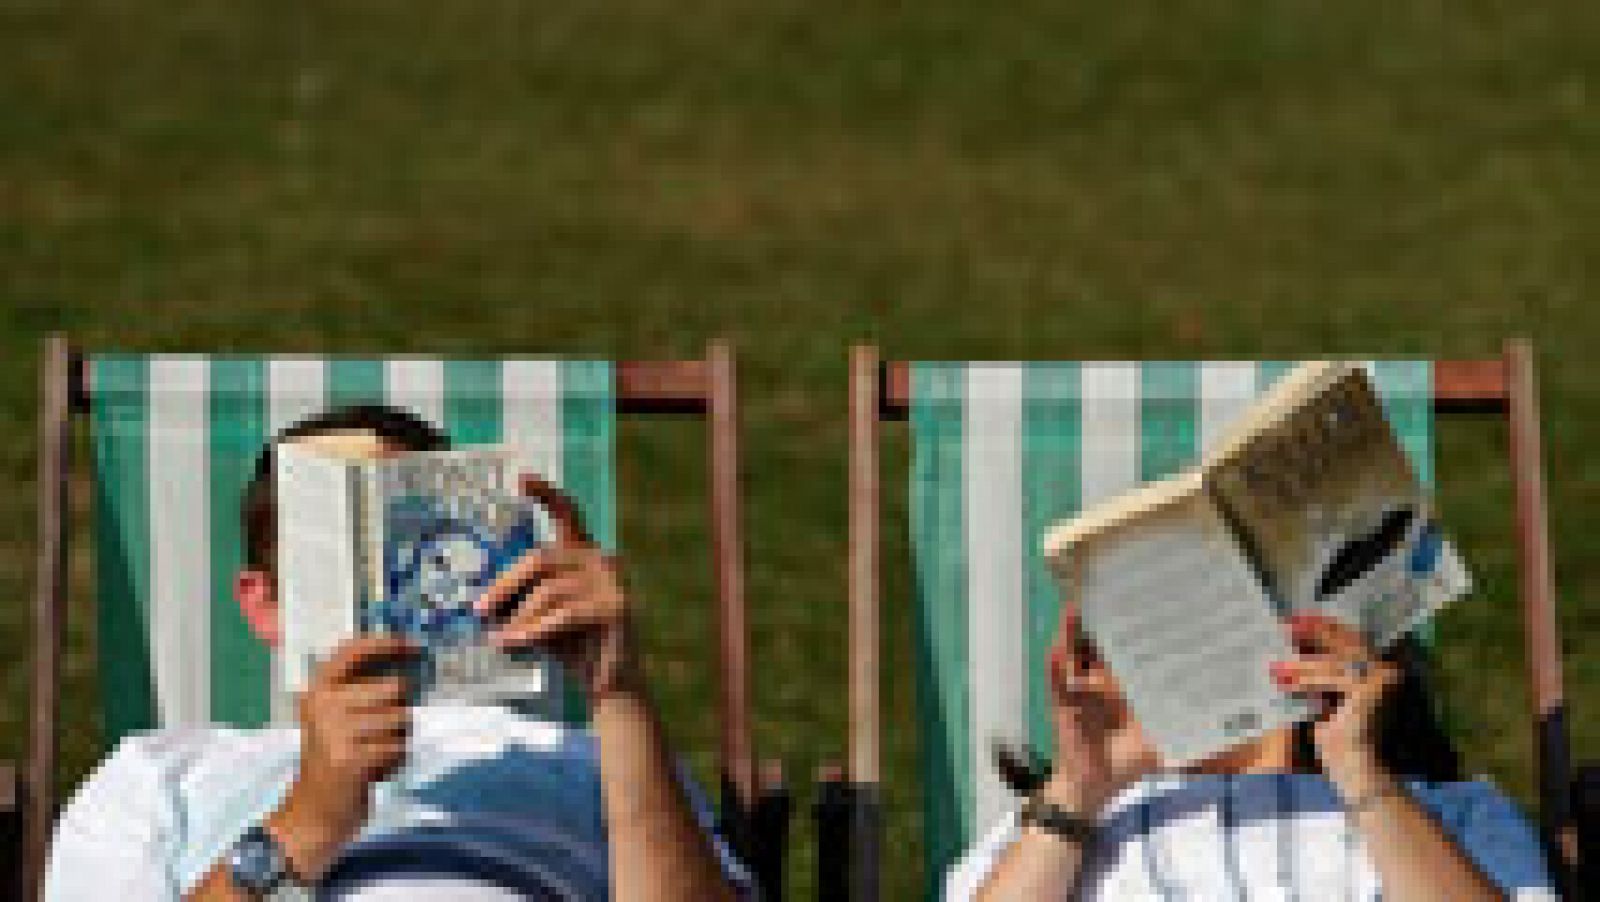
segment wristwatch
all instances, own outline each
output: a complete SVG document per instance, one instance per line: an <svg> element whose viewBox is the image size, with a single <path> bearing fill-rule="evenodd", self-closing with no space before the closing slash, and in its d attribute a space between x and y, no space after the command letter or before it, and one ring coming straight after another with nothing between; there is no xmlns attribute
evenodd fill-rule
<svg viewBox="0 0 1600 902"><path fill-rule="evenodd" d="M1059 838L1085 845L1096 835L1096 823L1094 819L1053 804L1038 796L1033 796L1027 800L1020 812L1020 824L1025 827L1037 827Z"/></svg>
<svg viewBox="0 0 1600 902"><path fill-rule="evenodd" d="M296 885L289 861L282 847L274 836L260 824L248 829L233 845L226 856L226 865L233 887L252 899L271 899L279 889Z"/></svg>

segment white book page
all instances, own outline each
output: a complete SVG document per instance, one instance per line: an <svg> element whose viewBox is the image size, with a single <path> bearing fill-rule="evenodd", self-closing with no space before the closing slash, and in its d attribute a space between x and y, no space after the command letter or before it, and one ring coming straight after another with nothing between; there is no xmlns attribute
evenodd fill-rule
<svg viewBox="0 0 1600 902"><path fill-rule="evenodd" d="M329 458L286 442L276 449L277 564L276 570L284 685L292 693L305 688L317 663L355 631L356 581L352 465L345 461Z"/></svg>
<svg viewBox="0 0 1600 902"><path fill-rule="evenodd" d="M1311 715L1309 705L1281 691L1271 680L1268 664L1293 655L1286 627L1274 613L1269 598L1218 515L1202 497L1192 497L1132 525L1092 539L1074 553L1075 592L1081 606L1083 624L1121 686L1139 722L1170 768L1192 763Z"/></svg>

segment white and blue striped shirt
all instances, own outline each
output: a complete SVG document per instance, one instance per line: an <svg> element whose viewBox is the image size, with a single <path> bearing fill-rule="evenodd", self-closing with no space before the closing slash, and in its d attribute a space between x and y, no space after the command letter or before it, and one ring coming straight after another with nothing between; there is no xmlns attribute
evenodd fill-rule
<svg viewBox="0 0 1600 902"><path fill-rule="evenodd" d="M1101 817L1101 831L1085 862L1079 898L1089 900L1284 900L1374 902L1382 897L1378 877L1357 832L1330 783L1318 774L1249 774L1245 775L1166 775L1147 779L1122 792ZM1407 784L1411 792L1496 884L1515 900L1556 900L1537 837L1513 804L1486 781ZM971 900L1020 831L1015 811L1004 817L946 876L945 899Z"/></svg>
<svg viewBox="0 0 1600 902"><path fill-rule="evenodd" d="M524 718L502 708L429 706L417 709L406 766L392 779L375 787L372 813L362 834L346 847L317 893L318 898L371 900L421 897L457 900L545 899L580 900L609 898L608 858L595 740L587 731ZM279 805L296 771L299 742L297 729L190 728L159 731L126 739L79 790L58 821L44 895L49 902L91 899L177 900L199 882L245 830ZM718 840L724 871L747 899L755 896L748 876ZM709 831L709 813L690 787L699 815Z"/></svg>

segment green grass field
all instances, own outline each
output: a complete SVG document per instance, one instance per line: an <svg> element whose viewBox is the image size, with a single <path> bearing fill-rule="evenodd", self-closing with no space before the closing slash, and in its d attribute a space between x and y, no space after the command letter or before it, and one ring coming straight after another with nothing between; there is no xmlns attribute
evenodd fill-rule
<svg viewBox="0 0 1600 902"><path fill-rule="evenodd" d="M0 407L0 642L0 757L21 752L33 538L36 339L59 328L90 349L698 355L708 336L733 337L741 355L758 744L799 778L844 751L845 355L849 342L875 340L893 357L1274 357L1334 353L1489 355L1506 334L1527 333L1539 344L1571 718L1581 754L1600 755L1600 658L1586 652L1600 632L1600 543L1585 511L1600 503L1600 381L1586 372L1600 334L1594 301L1600 233L1600 6L1590 2L1190 0L1145 4L620 0L594 3L172 2L6 0L0 4ZM1484 590L1440 619L1445 683L1471 766L1532 797L1503 429L1479 422L1442 431L1440 475L1447 518L1479 572ZM649 652L677 738L707 771L714 732L702 432L693 421L627 423L621 438L624 543L644 606ZM886 449L886 693L890 898L911 898L921 884L905 531L906 436L894 425ZM67 779L76 781L99 755L87 580L92 556L79 530L67 675ZM809 898L812 861L803 823L791 874L798 898Z"/></svg>

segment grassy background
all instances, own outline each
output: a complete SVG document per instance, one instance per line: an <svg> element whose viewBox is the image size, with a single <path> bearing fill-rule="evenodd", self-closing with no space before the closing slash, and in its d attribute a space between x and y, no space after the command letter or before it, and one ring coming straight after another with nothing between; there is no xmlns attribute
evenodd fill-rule
<svg viewBox="0 0 1600 902"><path fill-rule="evenodd" d="M1600 4L1395 0L1124 4L662 0L263 3L0 0L0 416L0 642L22 647L31 577L36 338L63 328L88 348L694 356L714 334L735 338L741 354L758 745L802 777L844 745L845 346L872 339L896 357L1281 357L1319 352L1492 355L1506 333L1529 333L1539 345L1568 681L1580 754L1600 755L1600 660L1583 652L1600 628L1600 546L1584 512L1600 502L1600 382L1585 374L1600 320L1590 297L1600 253ZM1484 590L1443 617L1446 680L1470 760L1529 799L1531 785L1502 429L1472 423L1443 431L1441 473L1448 519L1483 578ZM691 421L626 425L623 536L646 607L648 648L677 737L706 770L713 738L702 434ZM905 433L894 426L886 449L887 711L890 898L909 898L920 884L904 530ZM97 757L85 541L74 544L66 780L78 779ZM0 756L20 753L26 656L0 661ZM794 888L809 895L809 841L798 843Z"/></svg>

